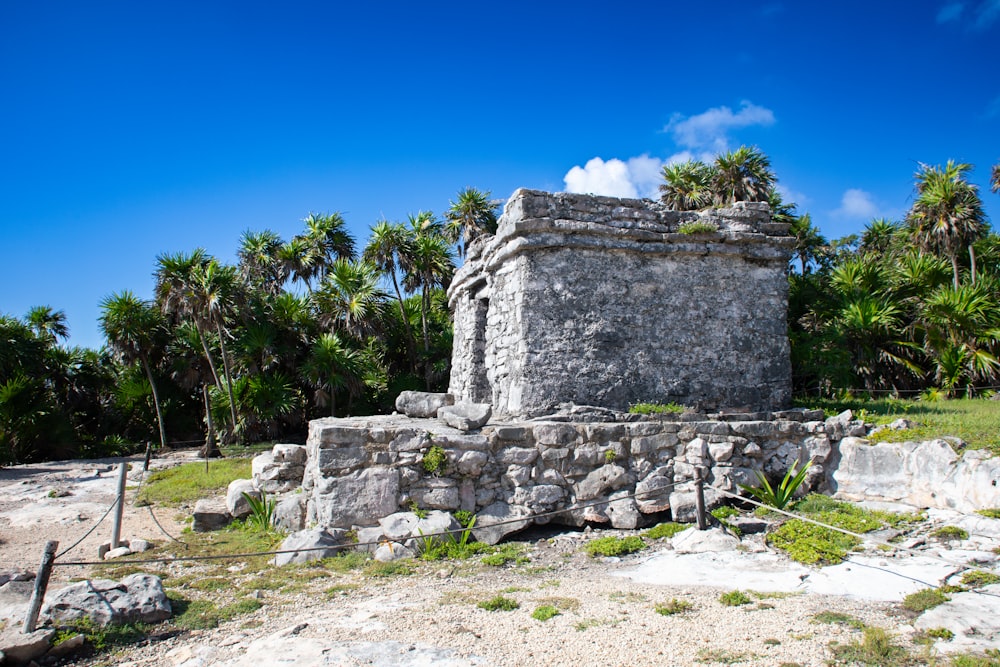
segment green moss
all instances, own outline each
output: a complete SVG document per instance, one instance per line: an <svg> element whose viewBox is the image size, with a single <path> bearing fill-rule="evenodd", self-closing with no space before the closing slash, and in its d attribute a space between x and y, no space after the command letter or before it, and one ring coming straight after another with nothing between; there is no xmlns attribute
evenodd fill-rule
<svg viewBox="0 0 1000 667"><path fill-rule="evenodd" d="M691 611L694 608L691 602L684 600L680 600L673 598L668 602L654 605L654 610L658 615L669 616L681 614Z"/></svg>
<svg viewBox="0 0 1000 667"><path fill-rule="evenodd" d="M735 590L722 594L719 598L720 603L726 606L739 606L751 603L752 601L751 597L742 591Z"/></svg>
<svg viewBox="0 0 1000 667"><path fill-rule="evenodd" d="M677 232L681 234L690 235L712 234L718 231L718 226L714 223L704 221L685 222L678 226Z"/></svg>
<svg viewBox="0 0 1000 667"><path fill-rule="evenodd" d="M845 625L856 629L860 629L864 627L864 623L851 615L839 612L827 611L816 613L811 620L816 623L839 625Z"/></svg>
<svg viewBox="0 0 1000 667"><path fill-rule="evenodd" d="M543 605L538 607L533 611L532 616L533 619L543 622L549 620L561 613L555 606L549 605Z"/></svg>
<svg viewBox="0 0 1000 667"><path fill-rule="evenodd" d="M982 570L974 570L963 573L961 579L961 583L965 586L973 588L978 588L993 584L1000 582L1000 576L993 572Z"/></svg>
<svg viewBox="0 0 1000 667"><path fill-rule="evenodd" d="M666 404L650 403L638 403L630 406L628 411L632 414L641 414L645 415L660 414L679 414L684 412L685 407L676 403L671 402Z"/></svg>
<svg viewBox="0 0 1000 667"><path fill-rule="evenodd" d="M516 600L499 595L490 599L482 601L477 604L477 607L489 611L512 611L518 609L520 606Z"/></svg>
<svg viewBox="0 0 1000 667"><path fill-rule="evenodd" d="M938 589L928 588L907 595L902 602L903 608L914 613L921 613L929 609L933 608L951 599Z"/></svg>
<svg viewBox="0 0 1000 667"><path fill-rule="evenodd" d="M530 562L530 559L524 554L525 546L521 544L513 543L507 543L496 546L493 553L482 558L481 562L486 565L496 567L501 567L511 563L518 565Z"/></svg>
<svg viewBox="0 0 1000 667"><path fill-rule="evenodd" d="M977 509L977 513L985 517L995 519L1000 519L1000 508L987 508L978 510Z"/></svg>
<svg viewBox="0 0 1000 667"><path fill-rule="evenodd" d="M678 533L690 528L690 525L673 522L664 522L657 525L645 531L642 535L647 538L653 540L672 537Z"/></svg>
<svg viewBox="0 0 1000 667"><path fill-rule="evenodd" d="M848 552L860 544L860 540L852 536L796 519L792 519L783 524L768 537L768 543L775 547L784 551L794 560L807 564L823 563L832 564L841 562Z"/></svg>
<svg viewBox="0 0 1000 667"><path fill-rule="evenodd" d="M947 525L949 526L943 526L931 531L930 536L933 538L943 541L963 540L968 539L969 535L967 531L959 527Z"/></svg>
<svg viewBox="0 0 1000 667"><path fill-rule="evenodd" d="M630 554L646 548L647 545L640 536L630 536L625 538L609 537L593 539L585 547L585 551L592 557L613 557Z"/></svg>

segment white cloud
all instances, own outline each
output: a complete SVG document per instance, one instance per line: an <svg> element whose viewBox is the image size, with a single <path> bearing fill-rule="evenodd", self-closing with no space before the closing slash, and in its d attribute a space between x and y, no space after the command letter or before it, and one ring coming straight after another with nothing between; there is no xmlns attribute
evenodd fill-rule
<svg viewBox="0 0 1000 667"><path fill-rule="evenodd" d="M1000 0L984 0L976 9L976 17L974 27L979 30L984 30L990 27L1000 16Z"/></svg>
<svg viewBox="0 0 1000 667"><path fill-rule="evenodd" d="M878 216L879 208L874 201L871 194L863 190L851 188L845 191L841 200L841 206L832 212L833 217L844 219L870 219Z"/></svg>
<svg viewBox="0 0 1000 667"><path fill-rule="evenodd" d="M664 164L661 160L645 155L631 158L626 162L616 158L605 161L599 157L592 158L583 167L575 166L567 172L564 178L567 192L584 193L620 197L655 197L660 179L660 173Z"/></svg>
<svg viewBox="0 0 1000 667"><path fill-rule="evenodd" d="M694 150L710 150L716 153L727 150L729 130L754 126L769 126L775 124L775 117L771 110L745 100L740 103L740 109L734 113L729 107L723 106L711 108L699 114L689 117L678 114L674 114L664 130L672 135L675 142L680 146Z"/></svg>
<svg viewBox="0 0 1000 667"><path fill-rule="evenodd" d="M777 190L786 204L795 204L800 212L810 203L811 199L803 193L790 189L779 183L776 187Z"/></svg>
<svg viewBox="0 0 1000 667"><path fill-rule="evenodd" d="M964 8L964 4L959 2L954 2L943 5L936 16L936 21L940 24L958 20L963 12Z"/></svg>

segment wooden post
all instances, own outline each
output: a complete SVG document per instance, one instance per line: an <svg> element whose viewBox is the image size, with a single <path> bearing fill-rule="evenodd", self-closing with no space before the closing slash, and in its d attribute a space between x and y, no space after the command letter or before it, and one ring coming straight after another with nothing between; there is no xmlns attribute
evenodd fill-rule
<svg viewBox="0 0 1000 667"><path fill-rule="evenodd" d="M151 441L146 441L145 455L143 467L143 473L148 472L152 451L152 445Z"/></svg>
<svg viewBox="0 0 1000 667"><path fill-rule="evenodd" d="M111 549L116 549L120 546L121 527L123 516L127 464L123 462L119 467L118 491L117 496L111 543Z"/></svg>
<svg viewBox="0 0 1000 667"><path fill-rule="evenodd" d="M45 595L59 541L46 541L40 565L36 576L33 594L23 628L23 634L32 634L35 630L38 617Z"/></svg>
<svg viewBox="0 0 1000 667"><path fill-rule="evenodd" d="M696 494L695 499L696 505L697 525L699 530L706 530L708 526L706 516L704 494L705 468L702 466L697 466L695 470Z"/></svg>

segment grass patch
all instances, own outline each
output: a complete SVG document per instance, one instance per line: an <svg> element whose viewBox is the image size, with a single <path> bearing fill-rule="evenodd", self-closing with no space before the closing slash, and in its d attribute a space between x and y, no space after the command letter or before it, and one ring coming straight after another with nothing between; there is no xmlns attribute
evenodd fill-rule
<svg viewBox="0 0 1000 667"><path fill-rule="evenodd" d="M234 479L251 479L251 458L228 458L213 460L209 463L208 470L203 462L189 463L167 469L156 471L149 475L141 490L137 500L141 502L152 503L163 506L177 506L181 504L194 502L199 499L214 495L226 489Z"/></svg>
<svg viewBox="0 0 1000 667"><path fill-rule="evenodd" d="M663 414L680 414L684 412L685 406L672 402L664 404L654 403L637 403L629 407L629 413L634 414L648 415Z"/></svg>
<svg viewBox="0 0 1000 667"><path fill-rule="evenodd" d="M654 605L654 610L658 615L669 616L681 614L692 611L694 607L691 602L684 600L680 600L674 598L667 602Z"/></svg>
<svg viewBox="0 0 1000 667"><path fill-rule="evenodd" d="M717 648L706 648L698 651L696 660L700 663L709 663L736 664L747 661L755 657L754 654Z"/></svg>
<svg viewBox="0 0 1000 667"><path fill-rule="evenodd" d="M968 539L969 533L960 527L947 525L949 526L942 526L930 532L930 537L943 541L955 541Z"/></svg>
<svg viewBox="0 0 1000 667"><path fill-rule="evenodd" d="M530 560L525 554L526 546L518 543L507 543L494 547L495 552L482 558L481 562L486 565L494 567L501 567L511 564L519 565L528 563Z"/></svg>
<svg viewBox="0 0 1000 667"><path fill-rule="evenodd" d="M692 222L685 222L678 226L677 233L688 235L698 235L714 233L718 231L718 227L715 223L703 221L694 221Z"/></svg>
<svg viewBox="0 0 1000 667"><path fill-rule="evenodd" d="M988 508L984 509L976 510L976 513L988 518L995 519L1000 519L1000 508Z"/></svg>
<svg viewBox="0 0 1000 667"><path fill-rule="evenodd" d="M993 584L1000 582L1000 576L993 572L982 570L974 570L963 573L961 580L961 584L972 588L978 588Z"/></svg>
<svg viewBox="0 0 1000 667"><path fill-rule="evenodd" d="M551 619L561 613L555 606L549 605L543 605L538 607L533 611L532 616L533 619L543 622Z"/></svg>
<svg viewBox="0 0 1000 667"><path fill-rule="evenodd" d="M901 603L905 610L918 614L947 602L951 599L941 591L933 588L927 588L907 595Z"/></svg>
<svg viewBox="0 0 1000 667"><path fill-rule="evenodd" d="M615 557L630 554L644 549L648 546L641 537L633 536L622 538L613 537L609 536L595 539L589 542L584 549L591 557Z"/></svg>
<svg viewBox="0 0 1000 667"><path fill-rule="evenodd" d="M664 538L671 538L675 535L689 528L690 525L673 522L664 522L657 525L643 532L643 536L652 540Z"/></svg>
<svg viewBox="0 0 1000 667"><path fill-rule="evenodd" d="M364 572L367 576L375 578L386 578L398 576L408 576L413 574L416 570L414 566L403 560L398 560L387 562L383 562L372 560L364 566Z"/></svg>
<svg viewBox="0 0 1000 667"><path fill-rule="evenodd" d="M149 625L142 623L132 623L117 625L100 626L85 618L57 630L52 642L54 647L79 634L84 635L85 643L91 647L94 652L101 653L140 642L146 638L150 629Z"/></svg>
<svg viewBox="0 0 1000 667"><path fill-rule="evenodd" d="M623 604L628 603L638 603L645 602L648 598L644 595L639 593L633 592L616 591L609 594L609 599Z"/></svg>
<svg viewBox="0 0 1000 667"><path fill-rule="evenodd" d="M951 667L1000 667L1000 651L995 649L991 649L982 654L960 654L951 656Z"/></svg>
<svg viewBox="0 0 1000 667"><path fill-rule="evenodd" d="M553 606L562 611L576 611L580 606L580 601L575 598L556 596L540 598L536 601L542 605Z"/></svg>
<svg viewBox="0 0 1000 667"><path fill-rule="evenodd" d="M845 613L830 611L816 613L812 618L812 622L816 623L847 626L857 629L861 629L865 627L864 623L855 617Z"/></svg>
<svg viewBox="0 0 1000 667"><path fill-rule="evenodd" d="M833 665L861 665L877 667L898 667L914 664L913 659L905 648L894 643L892 636L884 629L876 627L864 627L863 632L863 638L859 641L854 641L848 644L832 644L830 648L834 656Z"/></svg>
<svg viewBox="0 0 1000 667"><path fill-rule="evenodd" d="M751 603L752 601L751 597L742 591L734 590L720 595L719 602L725 606L739 606Z"/></svg>
<svg viewBox="0 0 1000 667"><path fill-rule="evenodd" d="M487 611L512 611L518 609L521 605L515 600L502 595L498 595L490 599L482 601L477 604L478 607Z"/></svg>
<svg viewBox="0 0 1000 667"><path fill-rule="evenodd" d="M263 606L258 600L251 598L245 598L230 604L219 607L215 602L208 600L190 600L180 597L168 596L174 612L173 623L179 628L189 630L213 629L223 622L229 621L238 616L251 613L259 609Z"/></svg>
<svg viewBox="0 0 1000 667"><path fill-rule="evenodd" d="M856 413L864 412L865 420L871 423L886 424L904 416L923 425L904 431L882 431L871 438L874 442L911 440L923 440L946 436L959 437L971 449L986 448L1000 455L1000 410L996 410L996 403L986 399L953 399L933 402L916 400L848 398L839 400L819 399L809 397L795 401L796 406L823 409L829 417L849 408Z"/></svg>

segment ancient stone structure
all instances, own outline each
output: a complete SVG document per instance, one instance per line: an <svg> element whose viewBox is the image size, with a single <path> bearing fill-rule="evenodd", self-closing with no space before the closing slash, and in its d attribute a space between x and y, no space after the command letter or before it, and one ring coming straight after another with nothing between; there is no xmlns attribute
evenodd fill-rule
<svg viewBox="0 0 1000 667"><path fill-rule="evenodd" d="M509 199L495 235L473 243L448 292L454 315L454 346L450 392L459 401L490 403L497 417L529 417L548 414L561 402L624 409L636 402L674 402L703 409L738 408L766 410L786 408L792 390L786 325L787 285L785 270L792 242L786 225L771 222L767 204L744 203L704 212L673 212L652 201L520 190Z"/></svg>
<svg viewBox="0 0 1000 667"><path fill-rule="evenodd" d="M307 505L306 524L342 528L376 525L381 518L409 508L473 511L477 516L476 538L491 543L530 524L552 522L575 525L593 522L634 529L669 509L676 520L693 521L695 469L704 465L710 486L736 492L738 483L756 484L755 470L779 475L796 462L813 461L806 488L822 487L827 481L827 466L840 438L864 433L864 425L849 418L823 421L821 411L792 410L773 414L743 415L677 415L671 420L600 422L525 421L490 424L475 432L461 432L435 420L388 416L312 420L307 444L308 456L300 499ZM493 531L490 525L511 519L515 522ZM708 487L709 503L723 500ZM565 508L557 517L537 515Z"/></svg>

